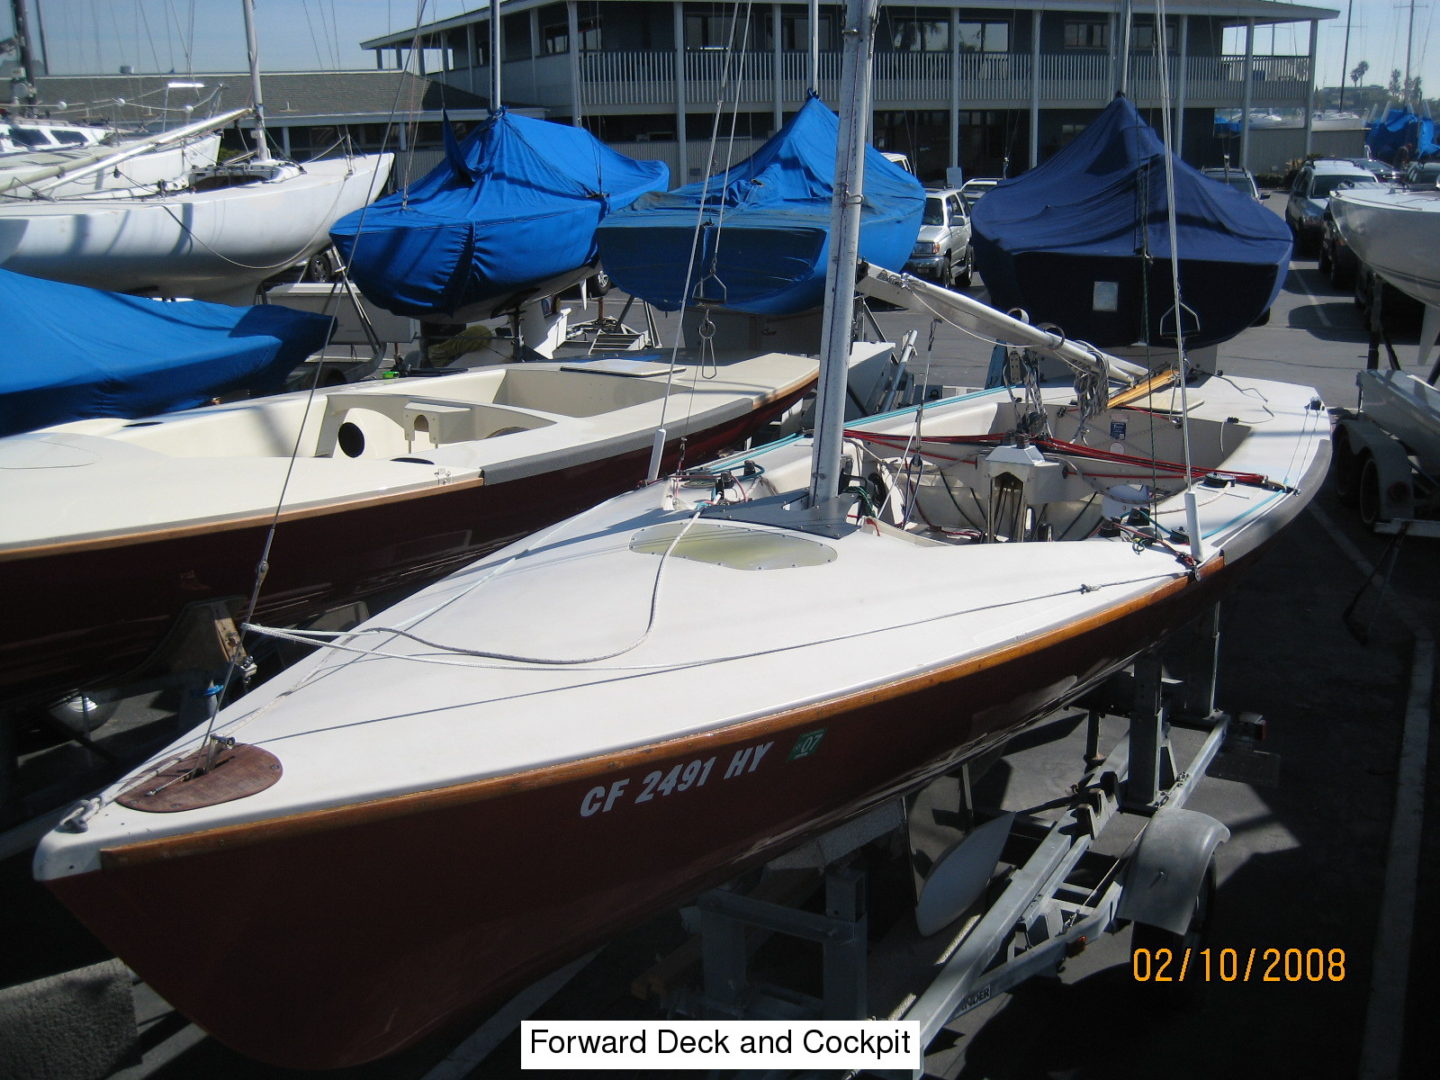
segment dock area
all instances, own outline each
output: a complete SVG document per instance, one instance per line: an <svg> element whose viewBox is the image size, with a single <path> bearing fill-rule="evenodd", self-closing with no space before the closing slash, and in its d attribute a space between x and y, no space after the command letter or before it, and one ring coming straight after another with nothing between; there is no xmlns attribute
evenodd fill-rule
<svg viewBox="0 0 1440 1080"><path fill-rule="evenodd" d="M1428 1035L1428 965L1440 951L1440 865L1440 792L1429 782L1435 702L1435 632L1440 623L1440 577L1430 568L1432 539L1372 534L1328 484L1260 566L1221 607L1217 705L1232 714L1263 714L1274 774L1241 779L1205 776L1188 805L1221 821L1231 833L1217 853L1217 889L1207 937L1216 962L1182 1001L1132 966L1130 930L1103 936L1065 964L1058 977L1033 979L953 1020L926 1057L926 1075L947 1080L1149 1077L1416 1077L1440 1075L1440 1050ZM1296 258L1269 320L1218 347L1217 372L1313 384L1331 409L1355 404L1354 374L1364 366L1369 340L1353 298L1320 275L1313 257ZM655 993L694 975L691 918L672 911L611 942L536 998L533 1016L568 1019L657 1019ZM0 862L0 988L106 962L108 955L30 876L24 837L17 834ZM93 1077L272 1080L299 1075L246 1060L220 1046L139 985L134 991L139 1051ZM1012 741L1004 758L977 782L976 799L990 805L1032 809L1064 795L1086 753L1084 714L1066 712ZM470 1037L451 1031L386 1062L330 1074L338 1080L493 1080L521 1075L519 1037L498 1023ZM912 373L935 386L983 386L991 345L908 314L879 313L879 325L896 341L906 329L919 331ZM866 884L872 960L884 968L886 939L912 922L909 874L875 872ZM26 1032L36 1049L30 1060L0 1060L0 1076L75 1077L51 1050L74 1035L59 1027ZM813 955L777 940L759 946L754 967L807 986L815 980ZM1414 355L1419 319L1391 327L1401 362ZM174 698L158 695L125 706L158 717L175 708ZM0 997L0 1027L10 1027L24 1005ZM880 1013L885 971L875 971L873 1006ZM1324 968L1306 971L1303 957L1318 949ZM77 1033L99 1022L95 1017L73 1016Z"/></svg>

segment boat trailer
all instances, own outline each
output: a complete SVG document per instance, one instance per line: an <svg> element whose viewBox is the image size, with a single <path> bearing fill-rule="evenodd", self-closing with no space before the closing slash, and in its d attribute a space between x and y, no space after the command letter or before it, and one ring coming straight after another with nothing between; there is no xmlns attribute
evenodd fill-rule
<svg viewBox="0 0 1440 1080"><path fill-rule="evenodd" d="M1148 977L1184 996L1176 974L1201 946L1215 886L1214 851L1230 834L1220 821L1184 807L1202 776L1208 774L1259 783L1274 782L1279 758L1254 747L1265 727L1258 715L1232 716L1213 707L1218 612L1211 611L1192 633L1202 652L1182 683L1166 678L1159 648L1075 704L1086 712L1083 774L1064 798L1022 811L984 811L974 800L969 765L952 777L962 838L930 866L918 890L913 927L898 925L871 953L864 874L853 857L863 846L913 829L915 798L897 799L769 864L766 872L807 868L824 872L824 907L820 912L724 886L701 894L690 914L698 924L702 985L672 985L674 960L664 961L635 984L635 993L657 998L666 1010L700 1019L886 1019L919 1021L921 1046L928 1047L947 1024L1036 975L1051 975L1102 936L1133 926L1132 950L1143 950ZM774 933L820 944L823 971L820 997L752 979L749 966L759 938ZM880 980L921 952L929 957L921 983L891 988L888 1001ZM1102 719L1119 715L1128 719L1128 731L1103 758L1099 756ZM1171 727L1193 729L1201 745L1183 765L1176 762ZM1103 839L1114 850L1119 832L1121 855L1100 855ZM878 1075L922 1077L921 1070Z"/></svg>

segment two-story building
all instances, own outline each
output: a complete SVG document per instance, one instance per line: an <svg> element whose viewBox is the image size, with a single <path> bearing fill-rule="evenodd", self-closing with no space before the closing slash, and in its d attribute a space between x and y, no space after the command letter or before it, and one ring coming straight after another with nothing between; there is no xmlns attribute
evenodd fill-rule
<svg viewBox="0 0 1440 1080"><path fill-rule="evenodd" d="M1311 112L1318 24L1338 11L1267 0L1179 0L1165 4L1162 28L1153 2L1135 0L1127 34L1120 3L1090 0L965 0L924 4L881 3L873 92L873 141L879 148L908 154L922 178L935 181L956 165L968 176L1013 174L1047 158L1071 139L1122 88L1159 130L1162 101L1172 103L1174 143L1192 165L1219 164L1222 154L1258 170L1273 163L1251 162L1249 130L1230 140L1214 131L1215 110ZM838 96L843 5L794 3L721 4L676 0L506 0L500 7L498 50L501 101L541 108L549 119L580 124L631 157L666 159L678 183L704 176L713 130L738 140L723 152L741 158L781 125L813 82L827 102ZM491 93L491 6L479 1L469 13L362 42L384 63L403 66L414 49L442 63L426 75L480 96ZM1256 28L1308 22L1309 48L1301 55L1257 55Z"/></svg>

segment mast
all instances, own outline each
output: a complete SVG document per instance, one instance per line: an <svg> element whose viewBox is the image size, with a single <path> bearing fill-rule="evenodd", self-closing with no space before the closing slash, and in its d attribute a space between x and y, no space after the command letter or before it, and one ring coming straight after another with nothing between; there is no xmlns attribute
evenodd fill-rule
<svg viewBox="0 0 1440 1080"><path fill-rule="evenodd" d="M837 498L839 491L848 365L850 355L864 167L865 137L870 109L871 69L877 0L847 0L845 19L840 117L823 314L823 336L816 411L816 424L808 505L812 512L821 511Z"/></svg>
<svg viewBox="0 0 1440 1080"><path fill-rule="evenodd" d="M19 75L25 86L25 100L17 104L31 105L35 103L34 80L37 74L43 74L43 63L37 66L30 33L28 9L26 0L11 0L12 17L19 64Z"/></svg>
<svg viewBox="0 0 1440 1080"><path fill-rule="evenodd" d="M255 136L256 140L255 159L259 164L268 164L273 160L268 149L261 85L257 39L253 11L253 0L243 0L243 6L255 123Z"/></svg>
<svg viewBox="0 0 1440 1080"><path fill-rule="evenodd" d="M492 116L500 109L501 95L500 51L501 45L500 0L491 0L490 8L491 12L489 33L490 47L490 112ZM571 42L571 49L578 48L578 43Z"/></svg>

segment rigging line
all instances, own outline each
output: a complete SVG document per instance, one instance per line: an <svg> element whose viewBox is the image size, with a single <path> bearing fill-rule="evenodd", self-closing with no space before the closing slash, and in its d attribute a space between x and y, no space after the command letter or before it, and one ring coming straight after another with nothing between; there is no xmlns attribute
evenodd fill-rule
<svg viewBox="0 0 1440 1080"><path fill-rule="evenodd" d="M707 508L705 503L699 503L660 556L652 581L646 624L638 636L628 644L608 653L582 658L543 658L450 646L431 641L409 631L394 627L367 627L344 632L316 631L278 631L272 635L283 638L288 633L311 643L325 643L325 634L343 634L354 637L369 633L383 633L411 640L423 646L454 654L475 658L545 666L568 667L608 661L633 651L646 641L653 631L657 616L662 574L672 552ZM247 627L261 633L269 632L269 628L254 626L247 621ZM363 653L367 650L353 650Z"/></svg>
<svg viewBox="0 0 1440 1080"><path fill-rule="evenodd" d="M280 270L299 260L320 235L328 233L328 225L323 222L334 220L328 215L339 203L345 184L335 185L335 191L328 213L320 219L322 223L313 231L305 242L291 254L269 264L250 264L228 257L207 243L192 231L190 226L177 214L172 206L165 202L158 203L180 227L182 234L189 237L192 243L229 265L245 270Z"/></svg>
<svg viewBox="0 0 1440 1080"><path fill-rule="evenodd" d="M723 81L722 94L717 101L712 126L707 162L707 176L702 184L684 282L680 296L680 324L671 347L671 356L656 434L665 431L670 400L683 334L684 313L690 297L705 220L706 205L710 197L712 176L711 171L716 160L720 121L723 110ZM686 78L685 53L682 48L678 60L679 65L678 78ZM735 22L731 20L731 42L733 47ZM687 163L681 159L682 178ZM720 198L723 206L723 184Z"/></svg>
<svg viewBox="0 0 1440 1080"><path fill-rule="evenodd" d="M526 664L578 666L593 661L563 661L520 658L434 643L395 628L375 627L346 631L295 631L247 623L245 629L268 636L364 657L473 668L478 666L466 661L490 659ZM918 618L785 645L674 663L607 667L600 670L663 673L783 654L813 647L863 639L876 634L913 629L946 621L1020 606L1113 589L1174 581L1189 576L1186 572L1166 571L1097 584L1084 583L1066 588L934 614ZM343 643L340 639L356 637L364 633L391 633L452 655L445 657L370 650ZM1166 564L1170 562L1169 553L1163 553L1157 548L1152 554L1164 554ZM631 646L613 655L622 655L636 646ZM603 662L604 656L592 662Z"/></svg>
<svg viewBox="0 0 1440 1080"><path fill-rule="evenodd" d="M317 395L324 364L316 364L314 376L308 391L304 409L300 417L278 497L264 539L242 625L248 625L253 619L265 578L268 574L270 556L280 520L284 503L299 456L301 440L304 436L307 422ZM215 699L217 708L212 709L201 744L207 746L226 693L232 684L240 665L240 660L233 650ZM333 321L325 343L335 330Z"/></svg>

